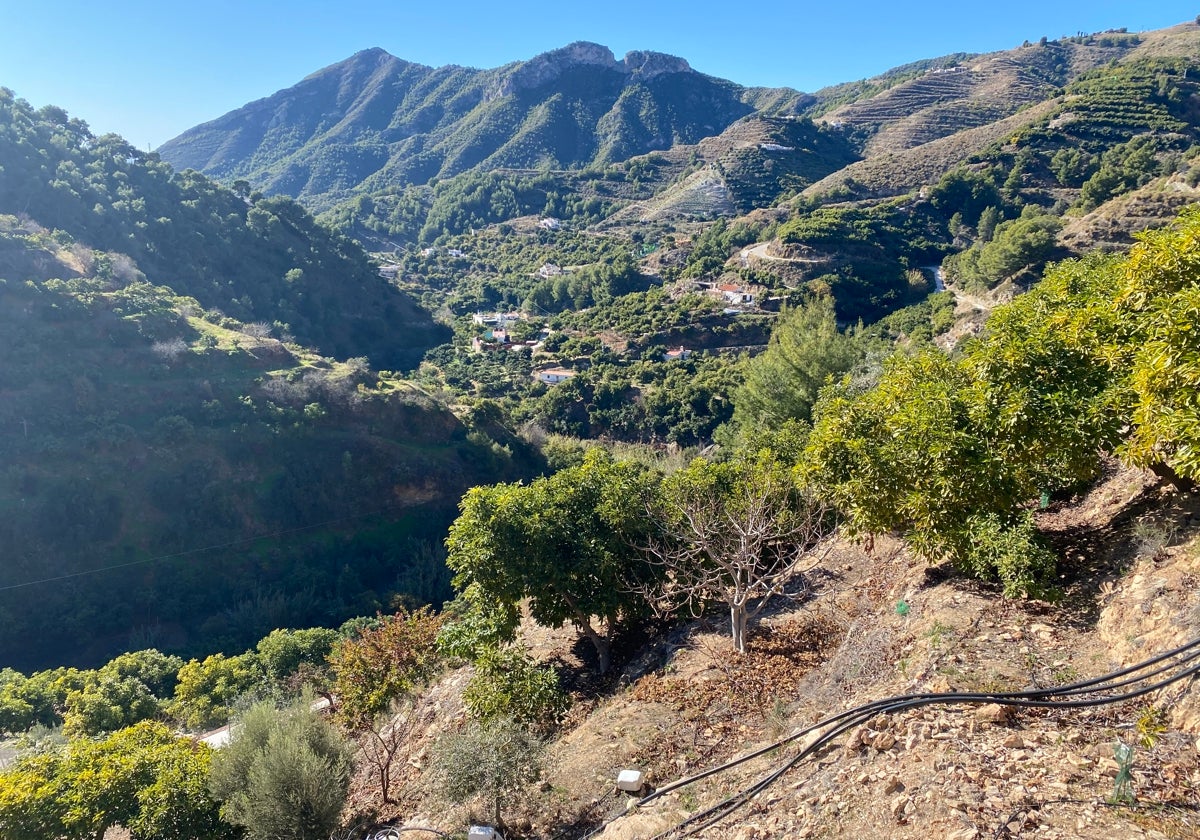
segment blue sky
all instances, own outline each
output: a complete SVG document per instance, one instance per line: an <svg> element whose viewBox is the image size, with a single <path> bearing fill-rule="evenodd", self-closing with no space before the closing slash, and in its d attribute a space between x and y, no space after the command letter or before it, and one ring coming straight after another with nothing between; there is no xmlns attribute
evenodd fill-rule
<svg viewBox="0 0 1200 840"><path fill-rule="evenodd" d="M788 86L811 92L825 85L868 77L905 62L961 51L982 52L1015 47L1024 40L1124 27L1136 32L1193 20L1200 7L1185 1L1021 0L941 2L781 0L777 2L610 0L603 2L479 2L471 0L413 3L408 0L297 0L287 4L249 0L71 2L0 0L0 83L37 106L54 103L88 122L96 133L115 131L139 147L157 146L185 129L291 85L311 72L368 47L381 47L399 58L434 65L498 66L582 39L606 44L619 56L638 48L684 56L696 70L748 85Z"/></svg>

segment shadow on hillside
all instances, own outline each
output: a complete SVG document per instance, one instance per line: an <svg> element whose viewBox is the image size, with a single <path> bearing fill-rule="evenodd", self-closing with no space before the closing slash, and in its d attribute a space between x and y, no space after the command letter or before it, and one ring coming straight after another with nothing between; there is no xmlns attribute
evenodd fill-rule
<svg viewBox="0 0 1200 840"><path fill-rule="evenodd" d="M920 588L929 589L944 584L981 596L998 599L1027 615L1050 619L1080 629L1093 629L1100 617L1103 591L1124 576L1138 559L1155 556L1164 549L1187 541L1200 526L1200 495L1176 489L1132 471L1109 465L1104 476L1083 496L1053 503L1047 510L1037 513L1038 530L1059 558L1056 598L1044 600L1003 600L1000 584L970 579L948 562L927 567Z"/></svg>
<svg viewBox="0 0 1200 840"><path fill-rule="evenodd" d="M622 627L612 640L612 663L608 674L601 675L598 670L598 659L594 646L581 634L568 649L548 658L547 663L556 669L563 690L590 698L607 696L634 682L642 676L662 668L677 650L694 647L696 636L712 633L730 634L728 611L725 606L717 603L698 618L649 619ZM823 591L842 580L843 574L830 568L817 568L795 577L781 593L773 598L750 625L748 638L751 643L761 633L764 623L811 602Z"/></svg>

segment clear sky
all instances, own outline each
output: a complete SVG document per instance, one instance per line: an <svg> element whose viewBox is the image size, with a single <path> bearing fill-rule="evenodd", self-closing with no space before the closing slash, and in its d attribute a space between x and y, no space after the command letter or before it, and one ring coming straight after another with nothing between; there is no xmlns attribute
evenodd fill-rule
<svg viewBox="0 0 1200 840"><path fill-rule="evenodd" d="M495 67L582 39L605 44L619 57L629 50L648 49L683 56L696 70L746 85L787 86L811 92L829 84L865 78L910 61L957 52L985 52L1018 46L1022 41L1123 27L1137 32L1194 20L1200 5L1180 0L962 0L958 2L906 2L902 0L722 0L563 0L559 2L455 0L294 0L285 3L260 0L111 0L0 0L0 84L38 107L54 103L88 122L95 133L118 132L139 147L157 146L190 127L293 84L314 71L369 47L380 47L400 58L421 63Z"/></svg>

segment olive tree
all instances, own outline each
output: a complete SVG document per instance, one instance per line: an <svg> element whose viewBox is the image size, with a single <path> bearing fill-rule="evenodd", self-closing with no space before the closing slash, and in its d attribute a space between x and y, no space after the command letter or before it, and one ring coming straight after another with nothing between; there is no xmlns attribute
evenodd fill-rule
<svg viewBox="0 0 1200 840"><path fill-rule="evenodd" d="M336 826L347 794L352 766L352 750L336 729L311 709L307 698L295 706L280 711L267 701L251 707L233 726L231 742L214 756L210 784L214 796L222 802L221 814L226 820L244 827L250 840L273 840L282 836L298 840L325 840Z"/></svg>

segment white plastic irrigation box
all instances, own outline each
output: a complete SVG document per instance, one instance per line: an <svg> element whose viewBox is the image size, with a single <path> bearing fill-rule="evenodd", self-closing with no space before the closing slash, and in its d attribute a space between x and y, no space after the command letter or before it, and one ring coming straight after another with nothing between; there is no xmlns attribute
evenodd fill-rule
<svg viewBox="0 0 1200 840"><path fill-rule="evenodd" d="M494 828L486 826L470 826L468 833L468 840L504 840Z"/></svg>
<svg viewBox="0 0 1200 840"><path fill-rule="evenodd" d="M645 775L643 771L626 769L619 772L617 779L617 788L625 792L636 793L642 790L645 784Z"/></svg>

